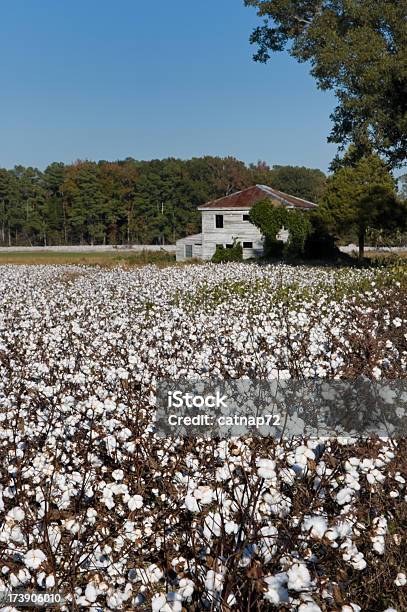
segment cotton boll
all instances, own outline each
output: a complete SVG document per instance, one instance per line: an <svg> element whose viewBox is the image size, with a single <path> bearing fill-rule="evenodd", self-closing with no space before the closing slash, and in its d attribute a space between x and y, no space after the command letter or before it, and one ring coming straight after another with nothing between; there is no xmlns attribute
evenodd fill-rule
<svg viewBox="0 0 407 612"><path fill-rule="evenodd" d="M396 578L394 582L396 585L397 586L405 586L407 583L407 581L406 574L401 572L399 573L398 573Z"/></svg>
<svg viewBox="0 0 407 612"><path fill-rule="evenodd" d="M267 480L271 479L275 479L276 475L276 470L275 472L276 465L275 461L267 459L258 459L256 462L258 476Z"/></svg>
<svg viewBox="0 0 407 612"><path fill-rule="evenodd" d="M287 587L287 582L288 578L286 572L272 576L264 577L264 581L267 586L267 590L264 594L264 599L275 605L283 604L289 602L289 597Z"/></svg>
<svg viewBox="0 0 407 612"><path fill-rule="evenodd" d="M55 585L55 577L51 574L49 575L48 575L45 581L45 585L47 589L52 589Z"/></svg>
<svg viewBox="0 0 407 612"><path fill-rule="evenodd" d="M143 500L142 496L138 495L133 495L135 496L130 497L127 503L128 506L131 511L142 508L143 506Z"/></svg>
<svg viewBox="0 0 407 612"><path fill-rule="evenodd" d="M194 497L202 504L210 504L214 496L214 492L212 488L211 487L206 485L203 485L196 488L193 493Z"/></svg>
<svg viewBox="0 0 407 612"><path fill-rule="evenodd" d="M179 588L178 592L182 599L188 599L192 596L195 589L195 586L193 581L187 578L182 578L179 582Z"/></svg>
<svg viewBox="0 0 407 612"><path fill-rule="evenodd" d="M316 604L312 601L308 601L306 602L301 604L298 608L298 612L322 612L321 608Z"/></svg>
<svg viewBox="0 0 407 612"><path fill-rule="evenodd" d="M47 559L46 555L39 549L31 549L24 555L24 559L25 565L29 568L34 569L38 569L43 562Z"/></svg>
<svg viewBox="0 0 407 612"><path fill-rule="evenodd" d="M85 591L85 597L88 602L92 603L96 601L98 595L93 583L90 583L86 586Z"/></svg>
<svg viewBox="0 0 407 612"><path fill-rule="evenodd" d="M223 575L220 573L213 570L209 570L206 575L205 582L205 588L210 592L214 592L221 591L223 587Z"/></svg>
<svg viewBox="0 0 407 612"><path fill-rule="evenodd" d="M310 532L311 537L315 539L321 539L324 535L328 528L328 523L326 518L321 516L313 516L309 517L305 517L303 522L302 529L306 532Z"/></svg>
<svg viewBox="0 0 407 612"><path fill-rule="evenodd" d="M352 501L353 495L354 494L353 490L348 487L345 487L338 492L336 496L336 500L339 505L343 505L348 504Z"/></svg>
<svg viewBox="0 0 407 612"><path fill-rule="evenodd" d="M112 477L117 481L119 481L123 479L124 477L124 471L121 469L117 469L112 472Z"/></svg>
<svg viewBox="0 0 407 612"><path fill-rule="evenodd" d="M7 513L6 518L6 519L11 520L18 522L20 522L24 520L25 514L24 510L22 508L18 507L14 507Z"/></svg>
<svg viewBox="0 0 407 612"><path fill-rule="evenodd" d="M288 589L297 591L301 591L306 590L310 587L312 583L310 574L305 564L301 564L297 563L292 566L287 572L288 580Z"/></svg>
<svg viewBox="0 0 407 612"><path fill-rule="evenodd" d="M199 512L200 510L199 505L196 499L193 495L187 495L185 498L185 507L191 512Z"/></svg>

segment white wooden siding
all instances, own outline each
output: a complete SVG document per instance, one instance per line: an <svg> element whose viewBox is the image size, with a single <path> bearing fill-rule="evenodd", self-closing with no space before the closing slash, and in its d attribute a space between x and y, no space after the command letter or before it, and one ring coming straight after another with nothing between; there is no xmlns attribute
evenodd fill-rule
<svg viewBox="0 0 407 612"><path fill-rule="evenodd" d="M188 259L186 256L186 245L192 246L192 257L198 259L202 258L202 235L198 234L181 239L176 242L176 261L184 261Z"/></svg>
<svg viewBox="0 0 407 612"><path fill-rule="evenodd" d="M244 258L248 258L261 255L263 252L263 238L258 228L248 221L243 221L243 215L247 215L250 209L229 210L221 209L202 210L202 258L206 260L210 260L215 252L217 244L232 244L235 240L239 242L253 242L253 249L244 249L243 254ZM223 228L216 228L216 215L223 215Z"/></svg>

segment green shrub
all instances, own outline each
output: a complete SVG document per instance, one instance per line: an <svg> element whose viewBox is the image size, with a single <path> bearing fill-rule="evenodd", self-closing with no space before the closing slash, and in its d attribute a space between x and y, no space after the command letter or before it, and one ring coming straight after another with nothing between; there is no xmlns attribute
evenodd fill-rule
<svg viewBox="0 0 407 612"><path fill-rule="evenodd" d="M212 258L212 262L216 263L235 262L239 262L243 260L243 249L241 243L235 241L231 248L225 248L222 246L218 245L214 254Z"/></svg>

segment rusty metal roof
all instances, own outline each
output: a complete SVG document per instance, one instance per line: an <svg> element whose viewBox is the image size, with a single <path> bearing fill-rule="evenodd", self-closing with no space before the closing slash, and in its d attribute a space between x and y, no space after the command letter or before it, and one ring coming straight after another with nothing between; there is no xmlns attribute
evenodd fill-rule
<svg viewBox="0 0 407 612"><path fill-rule="evenodd" d="M285 193L265 185L256 185L246 189L218 199L209 202L199 207L198 210L225 209L249 209L256 203L268 198L281 203L286 206L307 210L315 208L317 205L314 203Z"/></svg>

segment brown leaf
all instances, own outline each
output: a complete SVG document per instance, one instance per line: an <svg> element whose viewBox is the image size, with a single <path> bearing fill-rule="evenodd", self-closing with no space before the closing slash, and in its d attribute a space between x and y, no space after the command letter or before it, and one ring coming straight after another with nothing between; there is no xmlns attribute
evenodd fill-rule
<svg viewBox="0 0 407 612"><path fill-rule="evenodd" d="M251 566L247 571L247 577L251 578L256 580L264 576L264 573L261 565L258 561L254 561L254 562Z"/></svg>
<svg viewBox="0 0 407 612"><path fill-rule="evenodd" d="M333 586L332 593L333 597L336 604L342 605L344 602L344 601L340 587L336 584Z"/></svg>

